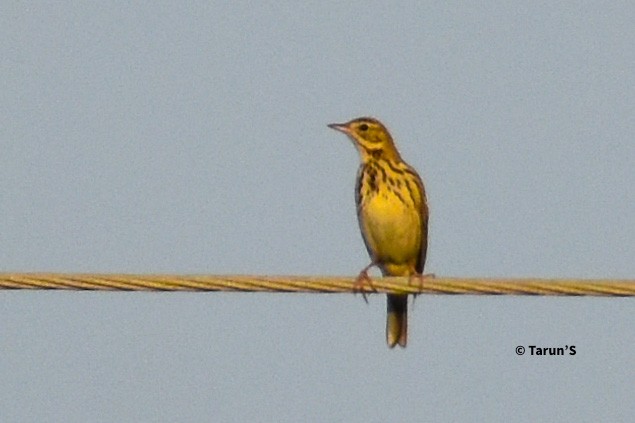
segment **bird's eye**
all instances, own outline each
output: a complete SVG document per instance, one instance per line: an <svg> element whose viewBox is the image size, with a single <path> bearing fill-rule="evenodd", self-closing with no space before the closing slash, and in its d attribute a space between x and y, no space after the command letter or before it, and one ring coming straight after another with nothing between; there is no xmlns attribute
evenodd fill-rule
<svg viewBox="0 0 635 423"><path fill-rule="evenodd" d="M367 131L369 127L368 126L368 125L364 123L360 125L359 128L362 131Z"/></svg>

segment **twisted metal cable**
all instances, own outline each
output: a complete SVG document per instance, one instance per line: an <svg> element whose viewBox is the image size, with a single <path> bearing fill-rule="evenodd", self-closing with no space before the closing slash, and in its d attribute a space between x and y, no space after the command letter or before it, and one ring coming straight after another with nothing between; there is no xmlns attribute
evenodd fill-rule
<svg viewBox="0 0 635 423"><path fill-rule="evenodd" d="M355 292L355 278L347 277L292 276L206 275L153 275L107 274L33 273L0 273L0 289L47 289L113 291L222 291L267 292L340 293L348 293ZM509 278L468 278L426 277L421 287L416 279L410 282L408 277L372 278L372 285L376 292L384 293L433 294L504 295L594 296L635 296L635 280L628 280Z"/></svg>

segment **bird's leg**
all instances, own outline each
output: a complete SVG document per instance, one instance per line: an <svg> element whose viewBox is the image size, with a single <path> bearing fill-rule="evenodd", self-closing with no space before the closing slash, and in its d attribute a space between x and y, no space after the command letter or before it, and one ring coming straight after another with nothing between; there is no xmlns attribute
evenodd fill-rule
<svg viewBox="0 0 635 423"><path fill-rule="evenodd" d="M408 286L412 284L413 279L416 279L418 282L418 287L419 291L423 291L423 284L425 279L430 279L435 278L435 274L428 274L414 273L409 276L408 282ZM416 297L419 293L417 293L413 295Z"/></svg>
<svg viewBox="0 0 635 423"><path fill-rule="evenodd" d="M368 273L369 269L376 265L376 262L373 261L360 272L354 284L353 289L354 293L361 292L364 300L368 305L368 301L366 295L366 291L364 288L365 284L369 286L372 292L377 292L372 283L372 281Z"/></svg>

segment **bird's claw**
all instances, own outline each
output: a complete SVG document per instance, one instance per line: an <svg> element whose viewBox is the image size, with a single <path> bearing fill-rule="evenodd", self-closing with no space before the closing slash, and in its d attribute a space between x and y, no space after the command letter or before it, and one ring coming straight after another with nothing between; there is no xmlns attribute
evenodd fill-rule
<svg viewBox="0 0 635 423"><path fill-rule="evenodd" d="M416 273L411 275L410 274L408 281L408 285L412 284L413 279L417 279L418 282L417 287L420 292L414 294L415 297L420 293L423 291L423 286L425 278L426 279L430 279L435 278L435 274L422 274Z"/></svg>
<svg viewBox="0 0 635 423"><path fill-rule="evenodd" d="M365 287L367 284L370 288L370 292L377 292L376 288L373 286L372 281L368 274L366 270L363 270L357 277L353 287L353 292L356 293L361 292L364 300L368 305L367 293Z"/></svg>

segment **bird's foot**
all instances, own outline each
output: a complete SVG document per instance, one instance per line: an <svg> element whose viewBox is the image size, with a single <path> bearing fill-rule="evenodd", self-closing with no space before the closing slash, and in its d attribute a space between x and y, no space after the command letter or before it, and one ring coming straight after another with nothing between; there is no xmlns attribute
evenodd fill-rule
<svg viewBox="0 0 635 423"><path fill-rule="evenodd" d="M368 304L367 296L366 295L367 293L364 285L368 285L370 288L370 292L378 292L373 285L370 277L368 274L367 269L363 269L359 274L354 284L353 288L353 292L356 293L361 292L364 300Z"/></svg>
<svg viewBox="0 0 635 423"><path fill-rule="evenodd" d="M417 281L417 286L419 291L423 291L423 286L425 278L426 279L430 279L435 278L435 274L420 274L416 273L409 276L408 285L412 285L413 280L416 279ZM416 293L415 296L419 294L420 293Z"/></svg>

